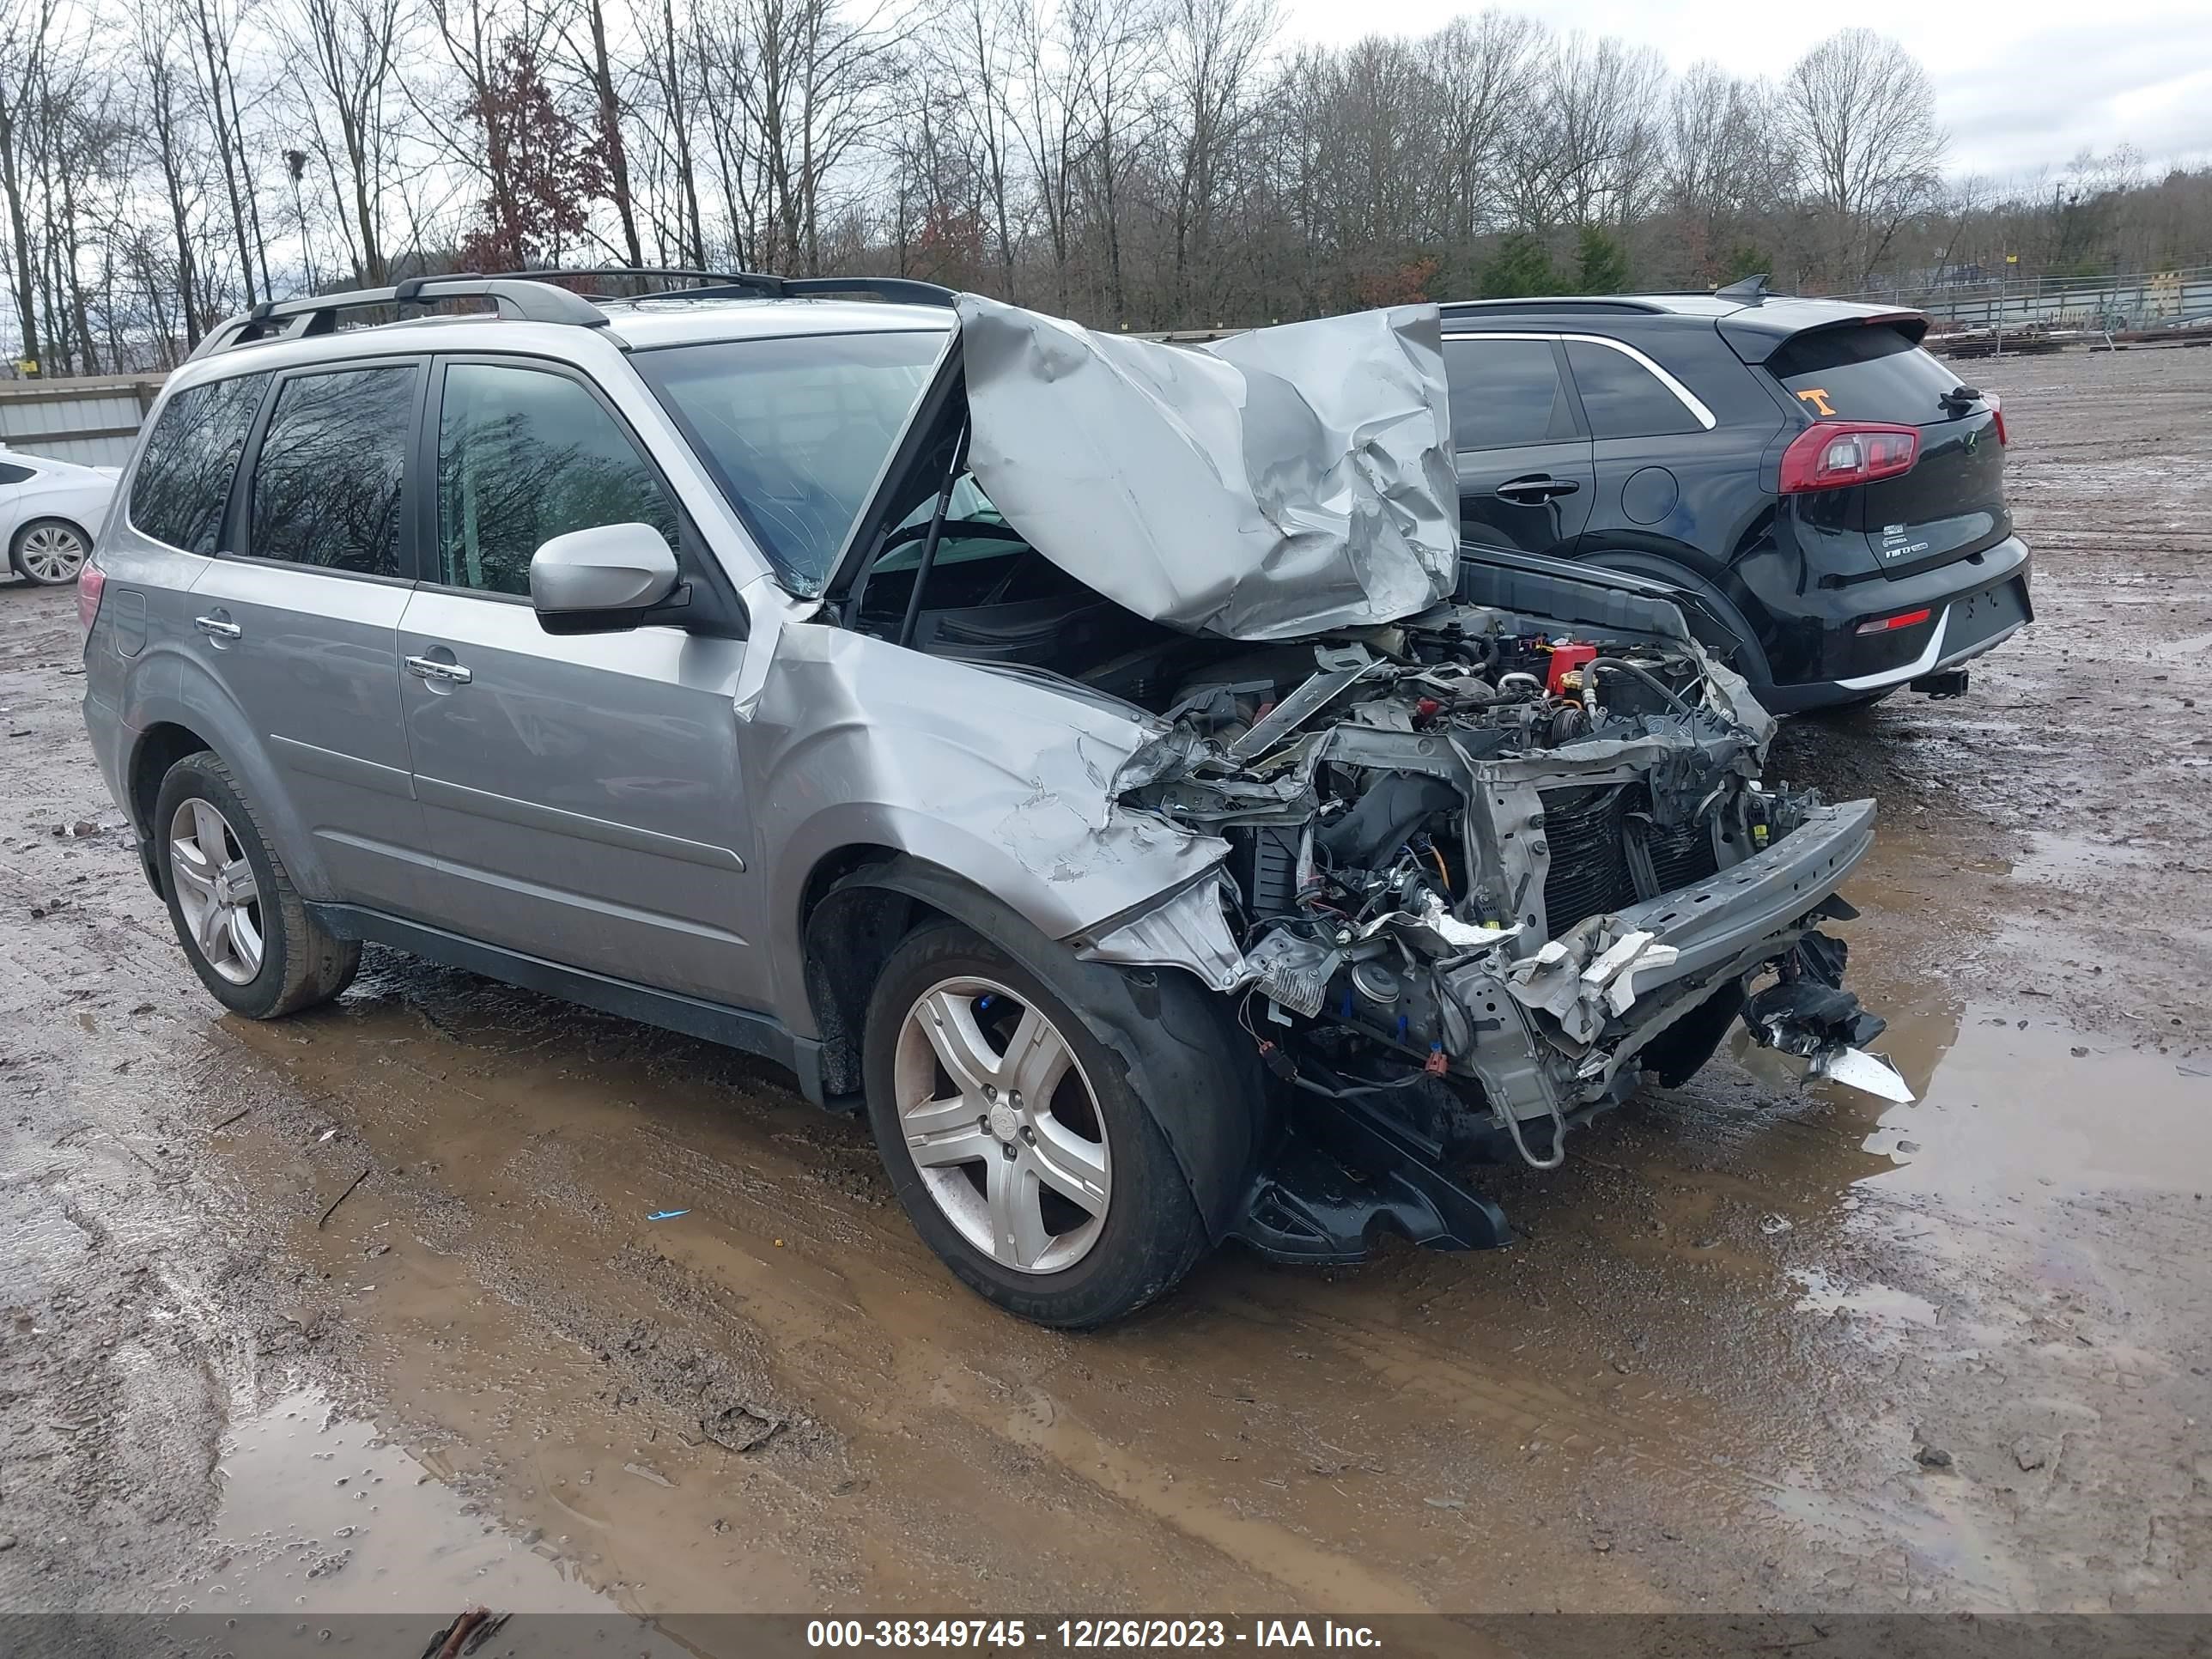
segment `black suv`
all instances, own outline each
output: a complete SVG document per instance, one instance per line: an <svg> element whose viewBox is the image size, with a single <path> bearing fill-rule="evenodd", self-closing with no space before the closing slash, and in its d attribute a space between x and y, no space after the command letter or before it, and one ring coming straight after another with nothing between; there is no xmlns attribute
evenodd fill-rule
<svg viewBox="0 0 2212 1659"><path fill-rule="evenodd" d="M1570 559L1656 579L1688 595L1700 634L1728 650L1766 708L1782 713L1871 701L1905 685L1937 696L1964 690L1964 665L2029 622L2028 549L2014 535L2002 488L2006 431L1998 404L1918 347L1928 324L1921 314L1828 301L1772 297L1749 283L1717 293L1446 303L1442 308L1464 538L1483 546Z"/></svg>

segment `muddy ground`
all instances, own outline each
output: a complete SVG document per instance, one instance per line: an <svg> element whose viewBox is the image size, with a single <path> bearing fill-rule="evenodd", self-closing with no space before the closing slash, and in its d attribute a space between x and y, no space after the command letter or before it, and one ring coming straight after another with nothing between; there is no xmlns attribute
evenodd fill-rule
<svg viewBox="0 0 2212 1659"><path fill-rule="evenodd" d="M1790 726L1775 772L1883 803L1881 846L1850 887L1854 978L1922 1100L1887 1110L1735 1054L1580 1136L1565 1170L1495 1182L1523 1241L1486 1255L1399 1253L1353 1272L1289 1272L1226 1251L1162 1307L1102 1335L1053 1335L1005 1319L954 1285L910 1233L863 1137L741 1056L380 952L337 1006L265 1027L216 1016L141 878L80 732L71 596L0 586L0 1608L295 1610L613 1607L665 1616L732 1610L2202 1609L2212 1606L2212 350L1978 363L2007 404L2013 501L2037 552L2037 624L1977 671L1965 702L1895 698L1858 718Z"/></svg>

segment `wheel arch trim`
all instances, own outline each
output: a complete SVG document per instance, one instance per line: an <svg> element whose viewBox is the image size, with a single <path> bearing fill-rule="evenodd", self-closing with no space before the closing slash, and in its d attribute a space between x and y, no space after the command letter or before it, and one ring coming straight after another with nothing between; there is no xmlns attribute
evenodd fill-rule
<svg viewBox="0 0 2212 1659"><path fill-rule="evenodd" d="M130 703L131 739L122 764L125 787L131 791L134 825L143 838L152 827L139 822L135 787L149 737L163 727L181 728L228 764L299 894L307 901L335 898L313 842L290 801L270 747L222 683L188 657L174 652L163 653L171 672L170 683L157 689L149 686Z"/></svg>
<svg viewBox="0 0 2212 1659"><path fill-rule="evenodd" d="M1121 1060L1139 1101L1162 1132L1200 1211L1208 1237L1218 1243L1236 1224L1264 1139L1264 1098L1255 1056L1231 1039L1227 1003L1187 971L1168 969L1126 969L1102 962L1080 960L1067 945L1050 939L1002 901L950 869L896 853L883 861L863 863L834 882L806 919L810 988L814 978L815 940L887 898L906 902L900 922L881 959L922 920L939 915L968 927L1066 1002L1092 1036ZM855 1042L860 1035L848 1000L822 1012L825 1079L830 1073L832 1042ZM872 974L860 994L863 1009Z"/></svg>

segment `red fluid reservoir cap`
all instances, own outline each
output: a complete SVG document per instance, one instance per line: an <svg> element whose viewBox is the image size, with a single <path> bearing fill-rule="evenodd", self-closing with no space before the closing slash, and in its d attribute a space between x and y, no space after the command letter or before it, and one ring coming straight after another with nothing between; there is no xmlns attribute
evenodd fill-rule
<svg viewBox="0 0 2212 1659"><path fill-rule="evenodd" d="M1554 696L1563 693L1564 677L1595 659L1599 654L1597 646L1588 644L1568 644L1555 647L1550 655L1547 689Z"/></svg>

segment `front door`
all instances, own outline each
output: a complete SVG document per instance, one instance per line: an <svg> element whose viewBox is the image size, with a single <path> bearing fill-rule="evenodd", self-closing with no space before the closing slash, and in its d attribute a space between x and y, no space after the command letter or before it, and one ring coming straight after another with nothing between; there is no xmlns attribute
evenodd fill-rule
<svg viewBox="0 0 2212 1659"><path fill-rule="evenodd" d="M562 370L514 361L456 360L442 365L424 577L400 621L401 690L416 785L438 865L440 926L550 962L738 1006L761 1001L757 955L738 931L748 831L736 757L733 692L745 645L658 625L614 634L558 636L544 632L527 599L530 556L544 540L605 523L647 522L680 548L683 528L674 496L611 407L583 380Z"/></svg>
<svg viewBox="0 0 2212 1659"><path fill-rule="evenodd" d="M1476 334L1449 337L1444 342L1461 503L1461 534L1468 542L1562 556L1571 556L1590 513L1595 482L1589 440L1577 422L1556 342L1548 338Z"/></svg>
<svg viewBox="0 0 2212 1659"><path fill-rule="evenodd" d="M386 362L294 372L278 377L232 503L228 547L205 567L190 595L191 646L265 738L284 792L340 900L379 908L406 908L418 897L423 825L411 793L398 682L398 624L411 585L406 544L405 478L425 365ZM231 383L179 393L177 404Z"/></svg>

